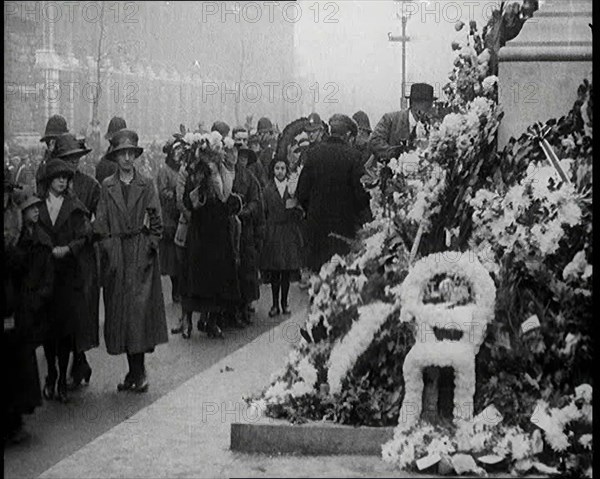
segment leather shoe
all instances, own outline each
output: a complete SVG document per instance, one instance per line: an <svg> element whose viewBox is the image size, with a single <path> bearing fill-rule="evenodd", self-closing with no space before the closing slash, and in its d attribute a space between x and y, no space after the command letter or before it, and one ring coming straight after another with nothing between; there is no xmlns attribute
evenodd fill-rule
<svg viewBox="0 0 600 479"><path fill-rule="evenodd" d="M146 374L144 373L142 377L137 380L133 385L131 389L132 392L140 393L144 393L148 391L149 387L149 384L148 379Z"/></svg>
<svg viewBox="0 0 600 479"><path fill-rule="evenodd" d="M130 373L127 373L123 382L118 384L116 389L120 392L130 390L133 388L134 384Z"/></svg>

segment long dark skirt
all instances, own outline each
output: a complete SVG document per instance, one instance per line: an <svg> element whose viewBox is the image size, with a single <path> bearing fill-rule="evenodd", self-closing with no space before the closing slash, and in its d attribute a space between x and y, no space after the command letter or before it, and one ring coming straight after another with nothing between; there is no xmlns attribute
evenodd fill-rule
<svg viewBox="0 0 600 479"><path fill-rule="evenodd" d="M165 228L165 232L159 244L160 262L161 275L167 275L173 277L180 275L178 260L176 252L176 246L174 242L175 228L171 232L170 229Z"/></svg>
<svg viewBox="0 0 600 479"><path fill-rule="evenodd" d="M216 312L240 303L241 299L240 288L231 233L231 226L226 205L217 201L213 201L199 209L192 212L191 220L189 226L182 270L182 276L180 281L183 311Z"/></svg>

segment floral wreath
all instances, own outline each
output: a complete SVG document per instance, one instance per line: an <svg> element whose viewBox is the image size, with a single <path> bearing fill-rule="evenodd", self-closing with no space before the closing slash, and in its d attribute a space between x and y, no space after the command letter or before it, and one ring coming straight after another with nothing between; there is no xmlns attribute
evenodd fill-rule
<svg viewBox="0 0 600 479"><path fill-rule="evenodd" d="M447 327L461 323L464 319L466 314L472 314L471 322L478 324L487 324L494 319L495 301L495 285L488 272L473 253L453 251L433 254L421 259L414 265L406 279L396 290L402 306L400 317L400 321L410 321L414 318L418 318L420 322L430 327ZM449 277L464 278L471 289L472 295L476 303L475 307L468 305L449 307L442 307L438 304L423 304L424 290L431 278L442 275ZM478 339L480 344L483 339L482 335Z"/></svg>

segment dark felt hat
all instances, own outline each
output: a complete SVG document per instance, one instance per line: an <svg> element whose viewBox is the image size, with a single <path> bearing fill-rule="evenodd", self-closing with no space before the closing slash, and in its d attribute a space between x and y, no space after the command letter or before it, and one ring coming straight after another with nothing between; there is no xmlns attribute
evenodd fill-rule
<svg viewBox="0 0 600 479"><path fill-rule="evenodd" d="M257 132L269 132L273 131L273 125L270 119L266 117L261 117L263 118L260 118L257 124Z"/></svg>
<svg viewBox="0 0 600 479"><path fill-rule="evenodd" d="M230 130L230 128L228 124L222 121L217 121L215 122L214 122L211 128L211 132L214 131L218 131L224 139L229 134Z"/></svg>
<svg viewBox="0 0 600 479"><path fill-rule="evenodd" d="M55 178L60 176L64 176L70 179L74 176L74 172L72 168L63 160L59 158L52 158L46 163L45 170L43 178L45 182L50 182Z"/></svg>
<svg viewBox="0 0 600 479"><path fill-rule="evenodd" d="M136 158L142 154L143 148L138 146L139 139L138 135L134 130L123 129L116 132L112 138L111 142L113 147L107 151L106 156L107 159L114 160L118 152L128 150L134 151Z"/></svg>
<svg viewBox="0 0 600 479"><path fill-rule="evenodd" d="M47 122L46 127L44 134L40 140L42 142L52 139L60 135L68 132L67 124L66 119L62 116L57 114L50 117Z"/></svg>
<svg viewBox="0 0 600 479"><path fill-rule="evenodd" d="M92 151L91 149L85 147L84 139L77 139L72 133L66 133L56 137L56 144L51 157L64 159L71 156L76 156L80 157L85 155Z"/></svg>
<svg viewBox="0 0 600 479"><path fill-rule="evenodd" d="M356 122L359 129L363 129L367 131L372 132L371 126L370 125L370 121L368 116L364 111L360 110L355 113L352 117L352 119Z"/></svg>
<svg viewBox="0 0 600 479"><path fill-rule="evenodd" d="M111 119L109 123L107 132L104 137L106 140L111 141L112 138L117 131L127 128L126 122L123 118L115 116Z"/></svg>
<svg viewBox="0 0 600 479"><path fill-rule="evenodd" d="M324 127L320 116L316 113L312 113L308 116L308 120L307 123L305 127L305 131L315 131L319 129Z"/></svg>
<svg viewBox="0 0 600 479"><path fill-rule="evenodd" d="M407 97L412 101L428 101L432 102L437 99L434 95L434 91L433 86L425 83L416 83L411 85L410 95Z"/></svg>
<svg viewBox="0 0 600 479"><path fill-rule="evenodd" d="M346 115L342 114L335 114L329 119L329 124L332 130L337 130L337 125L341 125L347 130L345 131L350 131L352 136L356 136L358 133L358 127L356 122L351 118Z"/></svg>

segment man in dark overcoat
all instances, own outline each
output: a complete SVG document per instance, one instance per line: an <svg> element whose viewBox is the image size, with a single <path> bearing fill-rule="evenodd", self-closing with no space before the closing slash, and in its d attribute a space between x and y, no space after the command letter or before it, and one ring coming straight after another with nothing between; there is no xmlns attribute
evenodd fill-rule
<svg viewBox="0 0 600 479"><path fill-rule="evenodd" d="M369 148L369 142L372 131L368 115L363 111L359 109L352 117L358 126L358 130L356 138L354 141L354 146L361 154L361 163L364 167L371 155Z"/></svg>
<svg viewBox="0 0 600 479"><path fill-rule="evenodd" d="M47 122L44 134L40 140L42 142L46 144L47 148L44 154L44 156L36 172L36 193L41 197L45 195L43 188L43 179L45 176L45 166L47 162L51 157L55 146L57 136L68 132L66 119L62 116L57 114L50 117Z"/></svg>
<svg viewBox="0 0 600 479"><path fill-rule="evenodd" d="M236 166L236 172L232 192L242 197L243 207L239 215L242 225L240 244L240 265L239 270L240 286L242 298L241 317L242 323L251 324L250 314L252 302L258 300L260 295L259 284L259 269L260 251L264 238L265 228L264 205L260 183L248 167L249 164L257 164L258 160L253 152L247 149L242 149L238 152L239 157Z"/></svg>
<svg viewBox="0 0 600 479"><path fill-rule="evenodd" d="M416 131L419 123L426 124L428 115L431 113L435 99L433 86L423 83L416 83L411 86L409 109L384 114L372 133L369 143L369 147L372 153L380 160L386 161L397 156L402 153L411 149L416 136Z"/></svg>
<svg viewBox="0 0 600 479"><path fill-rule="evenodd" d="M308 150L305 163L298 182L297 197L307 215L308 267L315 273L335 254L343 255L349 252L349 242L331 235L338 235L350 240L356 236L359 215L369 206L369 197L360 180L364 170L360 164L360 154L347 143L355 126L354 121L345 115L335 115L330 119L331 134L326 141Z"/></svg>
<svg viewBox="0 0 600 479"><path fill-rule="evenodd" d="M304 149L300 157L300 163L303 164L306 160L307 151L325 141L329 136L328 125L323 121L318 113L313 112L308 117L304 127L304 131L307 136L308 142L308 148Z"/></svg>
<svg viewBox="0 0 600 479"><path fill-rule="evenodd" d="M277 142L277 138L274 127L270 119L266 117L263 117L258 120L256 134L259 144L258 159L261 163L262 167L265 172L268 172L270 167L271 162L274 156Z"/></svg>

